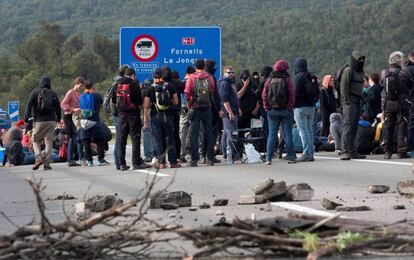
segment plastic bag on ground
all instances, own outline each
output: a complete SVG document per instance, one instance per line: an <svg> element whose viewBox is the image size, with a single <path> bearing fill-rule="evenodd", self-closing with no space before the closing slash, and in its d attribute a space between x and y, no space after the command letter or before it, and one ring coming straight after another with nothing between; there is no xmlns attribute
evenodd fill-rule
<svg viewBox="0 0 414 260"><path fill-rule="evenodd" d="M256 163L262 162L261 161L261 156L258 151L257 152L253 145L254 144L249 143L244 145L245 147L245 152L247 156L247 163L251 164Z"/></svg>

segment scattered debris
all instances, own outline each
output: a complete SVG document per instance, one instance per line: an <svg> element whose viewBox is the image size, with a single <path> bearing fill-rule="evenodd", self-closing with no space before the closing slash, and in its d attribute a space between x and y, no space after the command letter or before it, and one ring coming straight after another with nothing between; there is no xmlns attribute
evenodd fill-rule
<svg viewBox="0 0 414 260"><path fill-rule="evenodd" d="M282 182L276 182L268 189L263 192L262 195L264 195L266 199L271 199L281 195L285 195L287 192L286 182L284 181L280 181Z"/></svg>
<svg viewBox="0 0 414 260"><path fill-rule="evenodd" d="M119 199L117 196L113 195L95 195L93 196L88 198L85 202L85 208L91 211L92 212L101 212L106 210L114 206L114 205L118 205L123 203L123 200Z"/></svg>
<svg viewBox="0 0 414 260"><path fill-rule="evenodd" d="M196 207L191 207L190 206L189 211L196 211L199 209Z"/></svg>
<svg viewBox="0 0 414 260"><path fill-rule="evenodd" d="M166 216L168 216L168 218L176 218L176 214L174 213L170 213Z"/></svg>
<svg viewBox="0 0 414 260"><path fill-rule="evenodd" d="M213 206L224 206L228 205L228 199L218 199L214 200Z"/></svg>
<svg viewBox="0 0 414 260"><path fill-rule="evenodd" d="M272 187L274 184L274 180L270 178L269 178L257 184L249 190L255 195L259 195L261 194Z"/></svg>
<svg viewBox="0 0 414 260"><path fill-rule="evenodd" d="M314 194L314 191L309 184L305 183L300 183L291 185L287 188L288 192L288 193L291 197L293 201L310 201Z"/></svg>
<svg viewBox="0 0 414 260"><path fill-rule="evenodd" d="M404 210L407 208L403 205L394 205L393 208L393 210Z"/></svg>
<svg viewBox="0 0 414 260"><path fill-rule="evenodd" d="M46 201L53 200L73 200L77 199L77 198L71 195L67 194L62 194L64 195L59 195L56 197L52 199L48 198L47 197Z"/></svg>
<svg viewBox="0 0 414 260"><path fill-rule="evenodd" d="M210 205L206 203L204 203L198 207L201 209L209 209L210 207Z"/></svg>
<svg viewBox="0 0 414 260"><path fill-rule="evenodd" d="M216 216L221 216L225 214L223 211L219 210L217 211L216 212Z"/></svg>
<svg viewBox="0 0 414 260"><path fill-rule="evenodd" d="M366 206L357 206L351 207L339 206L341 207L336 207L336 211L345 211L349 212L356 211L370 211L371 209L370 207Z"/></svg>
<svg viewBox="0 0 414 260"><path fill-rule="evenodd" d="M179 206L177 207L190 207L191 205L191 195L183 191L170 192L164 191L163 192L159 192L150 197L150 204L149 208L152 209L157 209L161 208L161 204L168 203L173 203L177 205Z"/></svg>
<svg viewBox="0 0 414 260"><path fill-rule="evenodd" d="M221 224L226 223L226 218L225 217L221 217L219 220L220 225Z"/></svg>
<svg viewBox="0 0 414 260"><path fill-rule="evenodd" d="M404 196L406 195L410 196L414 196L414 180L409 180L407 181L403 181L398 183L397 186L397 190L399 193L399 194Z"/></svg>
<svg viewBox="0 0 414 260"><path fill-rule="evenodd" d="M240 196L240 198L238 204L242 205L247 204L258 204L265 203L266 201L266 199L264 195L248 195L246 196Z"/></svg>
<svg viewBox="0 0 414 260"><path fill-rule="evenodd" d="M163 209L166 210L173 210L178 208L179 206L177 204L173 203L163 203L159 206Z"/></svg>
<svg viewBox="0 0 414 260"><path fill-rule="evenodd" d="M388 191L389 191L390 187L386 185L371 185L370 187L369 185L368 191L371 193L384 193Z"/></svg>
<svg viewBox="0 0 414 260"><path fill-rule="evenodd" d="M333 210L340 206L342 206L344 205L333 201L326 198L322 198L324 199L321 202L322 206L326 209L329 210Z"/></svg>

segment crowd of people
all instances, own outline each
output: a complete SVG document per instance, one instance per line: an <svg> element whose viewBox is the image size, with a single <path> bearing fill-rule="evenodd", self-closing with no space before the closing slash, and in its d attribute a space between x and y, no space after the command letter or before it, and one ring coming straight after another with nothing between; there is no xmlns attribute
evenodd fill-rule
<svg viewBox="0 0 414 260"><path fill-rule="evenodd" d="M409 158L414 148L414 52L409 53L407 61L402 52L396 51L390 54L387 67L379 73L366 73L364 67L366 58L360 51L353 51L348 63L331 75L320 77L308 71L307 59L297 58L293 65L294 73L289 72L289 63L285 60L277 60L273 67L265 66L258 72L251 73L247 68L237 74L232 66L225 66L220 80L215 78L216 62L212 60L196 59L194 66L188 66L182 80L178 72L167 66L155 69L151 79L145 79L141 84L133 68L121 66L112 84L103 96L96 92L91 81L79 77L60 103L58 95L52 89L51 79L43 76L38 86L29 96L24 118L4 134L2 144L6 149L5 159L10 165L33 164L33 170L37 170L42 164L45 170L51 170L50 161L66 161L69 167L85 165L94 167L93 156L97 155L97 166L109 165L104 157L113 134L99 116L101 109L112 118L115 129L114 162L117 170L125 171L131 168L126 161L126 152L128 135L132 144L132 169L181 167L184 162L190 167L196 167L200 164L213 165L221 162L216 156L221 153L228 164L243 159L243 144L248 136L256 136L255 148L264 154L264 162L268 165L276 158L293 162L313 162L315 151L335 151L341 160L364 159L367 154L383 153L385 159L390 159L395 152L399 158ZM260 121L260 126L254 125L253 121ZM143 145L143 153L141 157L141 141Z"/></svg>

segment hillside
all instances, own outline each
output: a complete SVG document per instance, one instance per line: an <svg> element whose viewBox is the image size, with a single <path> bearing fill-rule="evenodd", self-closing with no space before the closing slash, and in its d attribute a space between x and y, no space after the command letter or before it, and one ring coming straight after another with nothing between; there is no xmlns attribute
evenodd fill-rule
<svg viewBox="0 0 414 260"><path fill-rule="evenodd" d="M283 58L292 63L297 56L307 57L310 69L321 75L331 73L347 61L350 52L354 49L359 49L367 55L367 72L377 71L386 65L388 54L395 50L407 52L413 48L414 23L411 18L414 11L414 1L396 0L347 0L341 1L319 0L270 0L256 1L238 0L216 1L174 0L165 1L159 0L124 1L102 0L79 1L73 0L62 1L52 0L2 0L0 4L0 107L10 98L17 98L28 91L40 75L46 72L54 78L61 95L69 85L71 80L78 74L90 77L104 85L109 83L117 64L117 50L119 26L169 26L218 25L222 27L223 57L223 64L230 64L238 68L247 67L253 70L257 70L264 65L273 64L276 59ZM15 89L8 82L13 78ZM47 36L54 40L46 40Z"/></svg>

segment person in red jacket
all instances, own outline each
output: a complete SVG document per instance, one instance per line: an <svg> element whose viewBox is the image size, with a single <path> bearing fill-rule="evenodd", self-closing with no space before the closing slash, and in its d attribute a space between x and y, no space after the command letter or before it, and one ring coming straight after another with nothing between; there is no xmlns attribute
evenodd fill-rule
<svg viewBox="0 0 414 260"><path fill-rule="evenodd" d="M207 165L214 165L213 160L214 154L213 149L214 143L212 132L212 115L211 111L212 95L215 90L215 86L214 79L208 73L204 71L205 67L205 61L202 59L196 59L195 64L196 72L190 75L186 83L184 92L187 103L187 107L189 108L188 117L191 123L191 160L190 167L197 167L199 158L198 150L199 144L198 142L199 138L200 122L202 121L207 137Z"/></svg>

